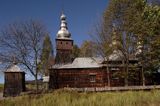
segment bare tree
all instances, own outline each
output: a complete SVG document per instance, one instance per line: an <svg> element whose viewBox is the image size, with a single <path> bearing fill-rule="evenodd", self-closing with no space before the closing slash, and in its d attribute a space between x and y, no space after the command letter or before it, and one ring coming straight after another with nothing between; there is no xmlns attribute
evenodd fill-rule
<svg viewBox="0 0 160 106"><path fill-rule="evenodd" d="M0 34L0 59L1 59L3 64L11 64L13 61L13 56L15 62L23 66L34 76L35 80L36 90L38 91L38 70L37 66L40 58L41 48L42 50L42 44L44 36L48 33L45 29L45 28L40 22L31 20L30 21L15 23L11 24L7 27L2 30Z"/></svg>
<svg viewBox="0 0 160 106"><path fill-rule="evenodd" d="M111 31L107 31L111 29L107 28L105 28L104 25L103 18L101 21L97 22L95 26L94 27L93 32L90 33L92 40L92 41L94 44L95 45L91 47L95 47L93 48L94 54L98 54L97 55L102 57L104 60L108 60L106 61L107 63L105 64L108 64L109 60L108 62L109 58L108 58L111 53L112 53L113 49L112 47L111 49L112 39ZM107 84L109 84L106 86L110 87L110 74L109 67L110 66L106 65L107 77L107 82L108 80Z"/></svg>

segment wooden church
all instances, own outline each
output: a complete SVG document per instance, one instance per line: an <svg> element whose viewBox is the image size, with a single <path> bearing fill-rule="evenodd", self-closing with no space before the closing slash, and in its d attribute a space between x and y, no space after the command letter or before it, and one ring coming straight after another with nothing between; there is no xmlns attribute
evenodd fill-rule
<svg viewBox="0 0 160 106"><path fill-rule="evenodd" d="M124 69L124 65L122 65L122 59L120 58L121 52L114 50L114 52L110 55L108 60L100 58L90 57L80 57L73 59L72 57L73 41L71 37L71 33L68 30L66 19L66 17L63 13L60 18L61 20L61 24L60 29L57 34L56 43L56 58L55 63L50 70L49 83L49 88L51 89L55 89L67 87L74 88L90 88L119 86L123 86L125 85L124 76L121 76L125 73ZM140 85L142 81L141 76L141 68L142 67L138 66L138 62L135 58L130 58L129 61L129 67L130 75L128 79L128 83L130 86L133 85Z"/></svg>

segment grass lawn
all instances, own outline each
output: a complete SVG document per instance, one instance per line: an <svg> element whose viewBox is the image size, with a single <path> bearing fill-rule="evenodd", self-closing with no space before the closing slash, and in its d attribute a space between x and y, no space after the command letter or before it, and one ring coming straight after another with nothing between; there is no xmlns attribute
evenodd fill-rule
<svg viewBox="0 0 160 106"><path fill-rule="evenodd" d="M117 92L101 92L95 93L97 92L91 93L78 93L74 91L73 91L58 90L51 93L41 95L35 96L37 95L30 95L22 96L14 98L10 98L5 100L0 101L0 106L160 106L160 91L135 91Z"/></svg>
<svg viewBox="0 0 160 106"><path fill-rule="evenodd" d="M4 84L0 84L0 92L4 92L3 91Z"/></svg>

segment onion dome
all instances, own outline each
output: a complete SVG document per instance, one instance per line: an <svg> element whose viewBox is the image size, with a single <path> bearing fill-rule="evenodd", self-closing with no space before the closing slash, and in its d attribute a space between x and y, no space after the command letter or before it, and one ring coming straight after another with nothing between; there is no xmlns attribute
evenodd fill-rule
<svg viewBox="0 0 160 106"><path fill-rule="evenodd" d="M60 29L57 34L57 39L71 39L71 34L68 30L66 19L66 17L62 12L61 18L60 16L61 24Z"/></svg>
<svg viewBox="0 0 160 106"><path fill-rule="evenodd" d="M119 42L118 43L118 38L117 33L115 27L113 27L112 32L113 33L112 36L112 45L113 47L117 47L117 46Z"/></svg>
<svg viewBox="0 0 160 106"><path fill-rule="evenodd" d="M112 54L110 55L109 55L108 59L112 61L118 60L122 60L124 57L121 51L117 50L114 50Z"/></svg>

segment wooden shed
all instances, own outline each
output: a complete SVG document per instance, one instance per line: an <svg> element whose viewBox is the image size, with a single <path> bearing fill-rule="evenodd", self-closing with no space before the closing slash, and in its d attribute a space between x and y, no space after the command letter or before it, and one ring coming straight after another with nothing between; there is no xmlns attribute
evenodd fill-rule
<svg viewBox="0 0 160 106"><path fill-rule="evenodd" d="M13 65L4 72L5 77L4 75L5 80L4 87L4 91L3 96L5 97L12 96L16 96L20 95L21 92L25 91L25 72L21 71L21 70L18 66L14 64L15 65Z"/></svg>

